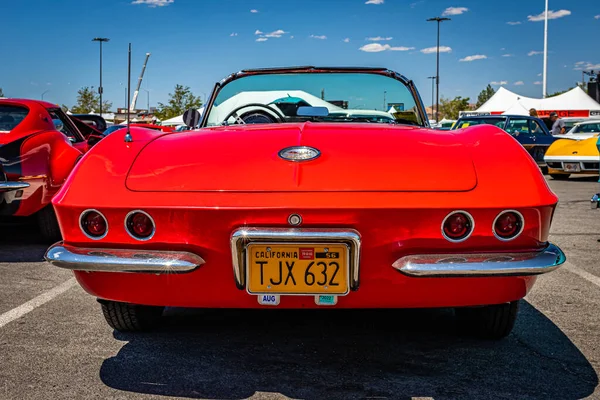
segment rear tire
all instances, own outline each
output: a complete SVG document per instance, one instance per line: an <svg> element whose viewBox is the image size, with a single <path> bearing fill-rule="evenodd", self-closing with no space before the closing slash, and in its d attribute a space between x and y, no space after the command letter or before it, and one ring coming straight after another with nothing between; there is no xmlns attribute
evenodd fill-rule
<svg viewBox="0 0 600 400"><path fill-rule="evenodd" d="M509 335L514 326L518 312L519 301L514 302L473 308L456 308L455 313L461 327L468 333L486 339L499 340Z"/></svg>
<svg viewBox="0 0 600 400"><path fill-rule="evenodd" d="M109 326L118 331L123 332L137 332L151 330L159 325L164 308L160 306L148 306L102 300L99 301L102 307L103 314Z"/></svg>
<svg viewBox="0 0 600 400"><path fill-rule="evenodd" d="M60 230L57 218L54 210L51 204L41 209L37 214L37 221L40 233L45 240L53 242L57 242L62 239Z"/></svg>
<svg viewBox="0 0 600 400"><path fill-rule="evenodd" d="M567 180L570 176L570 174L550 174L551 177L555 180Z"/></svg>

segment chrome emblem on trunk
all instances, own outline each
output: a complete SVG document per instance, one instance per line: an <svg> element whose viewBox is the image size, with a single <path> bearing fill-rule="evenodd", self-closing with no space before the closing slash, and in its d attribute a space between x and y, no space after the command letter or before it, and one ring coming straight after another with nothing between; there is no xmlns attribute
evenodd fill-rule
<svg viewBox="0 0 600 400"><path fill-rule="evenodd" d="M278 153L279 157L286 160L295 162L312 160L318 158L320 155L320 151L314 148L306 146L294 146L283 149Z"/></svg>

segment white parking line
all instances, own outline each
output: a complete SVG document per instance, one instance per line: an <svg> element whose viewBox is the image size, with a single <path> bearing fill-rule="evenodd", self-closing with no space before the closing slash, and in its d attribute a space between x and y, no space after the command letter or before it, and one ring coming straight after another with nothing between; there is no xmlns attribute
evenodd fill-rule
<svg viewBox="0 0 600 400"><path fill-rule="evenodd" d="M42 294L23 304L0 315L0 328L13 321L21 317L46 303L75 286L77 282L75 278L72 278L67 281Z"/></svg>
<svg viewBox="0 0 600 400"><path fill-rule="evenodd" d="M588 272L566 261L564 265L566 270L575 274L597 286L600 287L600 277L599 277Z"/></svg>

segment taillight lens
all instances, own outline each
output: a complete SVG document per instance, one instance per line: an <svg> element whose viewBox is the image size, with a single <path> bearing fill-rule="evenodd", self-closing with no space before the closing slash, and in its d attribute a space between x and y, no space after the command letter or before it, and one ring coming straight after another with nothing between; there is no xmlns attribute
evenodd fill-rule
<svg viewBox="0 0 600 400"><path fill-rule="evenodd" d="M99 239L103 238L106 234L108 230L108 225L106 220L104 216L99 212L95 210L88 210L84 211L80 217L80 226L83 232L89 237L93 239Z"/></svg>
<svg viewBox="0 0 600 400"><path fill-rule="evenodd" d="M125 224L127 230L130 235L136 239L141 240L146 240L150 239L153 235L155 230L155 226L153 221L151 217L146 213L142 211L135 211L128 214Z"/></svg>
<svg viewBox="0 0 600 400"><path fill-rule="evenodd" d="M462 212L453 212L446 217L443 223L442 230L445 237L451 241L461 241L467 239L472 232L474 224L472 217L468 213L460 211Z"/></svg>
<svg viewBox="0 0 600 400"><path fill-rule="evenodd" d="M493 227L495 235L499 238L503 240L508 240L513 239L518 236L521 232L523 227L523 219L520 213L513 211L506 211L497 216Z"/></svg>

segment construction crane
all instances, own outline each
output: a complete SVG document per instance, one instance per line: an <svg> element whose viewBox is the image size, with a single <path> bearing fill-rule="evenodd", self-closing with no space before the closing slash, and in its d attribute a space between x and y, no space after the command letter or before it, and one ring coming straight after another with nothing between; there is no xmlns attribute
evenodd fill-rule
<svg viewBox="0 0 600 400"><path fill-rule="evenodd" d="M137 87L133 95L133 98L130 107L129 112L132 113L134 112L138 96L141 86L141 85L148 60L151 54L152 53L146 53L146 56L144 64L140 75L138 79L138 82ZM148 112L150 111L149 109Z"/></svg>

